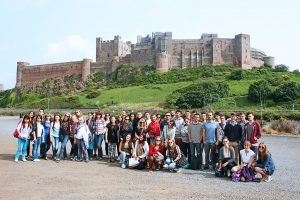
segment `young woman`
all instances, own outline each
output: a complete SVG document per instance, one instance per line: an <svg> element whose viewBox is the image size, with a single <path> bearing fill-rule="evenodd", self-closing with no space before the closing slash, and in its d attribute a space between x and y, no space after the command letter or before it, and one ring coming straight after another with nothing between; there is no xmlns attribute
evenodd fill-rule
<svg viewBox="0 0 300 200"><path fill-rule="evenodd" d="M242 182L247 181L252 181L255 179L254 174L254 170L253 172L252 166L254 159L255 153L250 149L251 145L250 141L246 140L244 143L244 149L242 150L240 150L241 163L240 167L241 179Z"/></svg>
<svg viewBox="0 0 300 200"><path fill-rule="evenodd" d="M188 134L188 128L190 124L190 118L185 118L185 122L184 126L181 130L182 147L182 151L185 156L188 157L189 164L191 161L189 149L190 151L190 148Z"/></svg>
<svg viewBox="0 0 300 200"><path fill-rule="evenodd" d="M116 123L116 118L112 116L110 119L110 123L106 126L107 129L105 137L106 138L106 142L108 145L108 154L109 162L114 162L116 158L116 150L118 142L119 127Z"/></svg>
<svg viewBox="0 0 300 200"><path fill-rule="evenodd" d="M53 160L54 160L58 159L56 158L59 145L59 140L60 130L61 126L60 117L59 115L55 115L54 118L54 122L51 123L50 132L50 134L52 138L52 146L53 156Z"/></svg>
<svg viewBox="0 0 300 200"><path fill-rule="evenodd" d="M227 137L224 137L223 140L223 146L220 150L219 155L219 162L218 169L220 176L224 176L225 175L230 176L231 173L230 173L233 167L236 166L235 159L235 153L233 147L230 146L229 141Z"/></svg>
<svg viewBox="0 0 300 200"><path fill-rule="evenodd" d="M119 148L120 156L121 168L125 169L126 167L126 159L130 158L132 156L133 152L133 148L134 148L133 144L131 140L131 134L128 134L125 138L125 139L121 141Z"/></svg>
<svg viewBox="0 0 300 200"><path fill-rule="evenodd" d="M262 180L266 181L264 182L270 182L272 179L271 175L272 176L275 170L275 165L272 158L270 153L268 152L266 144L262 143L259 143L258 150L258 160L255 166L255 171L262 175Z"/></svg>
<svg viewBox="0 0 300 200"><path fill-rule="evenodd" d="M102 117L102 113L101 112L97 112L96 114L95 127L95 143L97 144L96 147L93 147L98 149L98 159L100 160L104 159L103 158L102 141L103 142L106 130L106 125L105 121Z"/></svg>
<svg viewBox="0 0 300 200"><path fill-rule="evenodd" d="M18 159L21 152L22 154L22 161L26 162L26 154L28 142L28 138L31 131L32 126L31 125L29 121L30 121L30 117L29 116L25 116L22 123L18 125L17 129L18 133L18 149L15 156L15 162L18 162Z"/></svg>
<svg viewBox="0 0 300 200"><path fill-rule="evenodd" d="M169 140L174 140L176 131L176 126L175 128L174 123L173 121L169 121L168 124L168 126L164 126L163 131L163 139L165 143L165 146L166 148Z"/></svg>
<svg viewBox="0 0 300 200"><path fill-rule="evenodd" d="M78 122L78 119L76 115L73 115L71 118L70 125L71 123L70 130L70 135L69 139L71 144L71 153L70 151L71 160L77 161L78 153L78 148L76 142L75 134L75 130L77 126Z"/></svg>
<svg viewBox="0 0 300 200"><path fill-rule="evenodd" d="M131 125L130 124L130 120L129 116L126 116L124 119L126 120L121 124L120 129L120 140L123 140L128 134L132 135L133 129Z"/></svg>
<svg viewBox="0 0 300 200"><path fill-rule="evenodd" d="M91 134L90 134L89 138L88 155L90 160L92 160L93 154L94 145L95 129L95 120L93 119L93 115L92 113L88 113L88 119L86 120L86 124L89 128Z"/></svg>
<svg viewBox="0 0 300 200"><path fill-rule="evenodd" d="M166 153L167 158L165 162L164 168L166 168L170 170L171 171L178 172L179 170L179 168L185 168L185 169L189 168L189 165L187 160L183 153L181 151L178 145L175 144L174 140L169 140L168 143L168 145Z"/></svg>
<svg viewBox="0 0 300 200"><path fill-rule="evenodd" d="M136 140L133 153L133 157L137 160L139 160L139 165L136 167L139 169L145 169L145 168L147 164L147 158L149 151L149 146L147 142L146 141L146 136L144 134L140 134L142 135L139 135L139 139L137 140Z"/></svg>
<svg viewBox="0 0 300 200"><path fill-rule="evenodd" d="M61 123L61 130L62 142L60 152L57 161L60 161L63 157L64 155L65 159L67 157L66 148L67 143L69 140L71 128L70 115L71 114L65 114Z"/></svg>
<svg viewBox="0 0 300 200"><path fill-rule="evenodd" d="M44 129L44 133L42 138L41 149L41 157L45 159L46 160L48 160L47 155L48 150L50 149L52 137L51 139L50 134L51 120L51 116L50 114L46 114L45 117L45 119L43 123Z"/></svg>
<svg viewBox="0 0 300 200"><path fill-rule="evenodd" d="M155 169L158 170L159 170L162 163L164 159L163 152L164 147L163 147L162 143L161 138L157 136L156 138L155 136L155 141L154 143L150 145L149 150L147 161L149 165L149 172L152 172L153 170L153 164L155 165Z"/></svg>
<svg viewBox="0 0 300 200"><path fill-rule="evenodd" d="M44 131L44 127L42 123L42 115L38 115L36 118L36 121L34 125L33 126L33 141L34 141L32 153L32 158L34 162L39 161L41 161L38 158L39 155L38 155L41 142L41 139L43 135Z"/></svg>
<svg viewBox="0 0 300 200"><path fill-rule="evenodd" d="M88 144L88 140L90 132L88 127L85 123L83 117L81 117L78 119L78 123L76 128L75 131L76 142L78 147L78 154L80 161L83 161L84 158L86 163L87 161L88 163L89 159L87 150Z"/></svg>
<svg viewBox="0 0 300 200"><path fill-rule="evenodd" d="M28 158L30 155L30 141L32 141L34 139L33 132L31 132L28 139L27 144L28 142L27 149L27 153L26 157ZM35 113L32 111L30 111L29 114L29 118L30 118L29 122L32 126L34 124L35 118Z"/></svg>
<svg viewBox="0 0 300 200"><path fill-rule="evenodd" d="M147 133L147 127L145 119L144 120L143 118L139 120L134 136L135 136L135 140L134 138L135 141L138 140L140 135L146 135Z"/></svg>

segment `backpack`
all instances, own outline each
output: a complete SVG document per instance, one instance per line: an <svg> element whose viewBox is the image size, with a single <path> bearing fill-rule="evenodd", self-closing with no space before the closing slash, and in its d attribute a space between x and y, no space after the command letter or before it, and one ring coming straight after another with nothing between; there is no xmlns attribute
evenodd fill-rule
<svg viewBox="0 0 300 200"><path fill-rule="evenodd" d="M202 162L201 161L202 158L194 157L196 158L192 158L190 168L194 170L200 170Z"/></svg>
<svg viewBox="0 0 300 200"><path fill-rule="evenodd" d="M236 172L233 172L232 175L232 181L235 182L239 182L240 180L240 174Z"/></svg>

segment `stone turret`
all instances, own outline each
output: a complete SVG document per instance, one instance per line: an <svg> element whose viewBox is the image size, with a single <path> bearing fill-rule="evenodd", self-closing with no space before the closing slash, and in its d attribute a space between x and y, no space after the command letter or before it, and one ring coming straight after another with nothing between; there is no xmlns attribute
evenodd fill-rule
<svg viewBox="0 0 300 200"><path fill-rule="evenodd" d="M102 61L101 60L101 56L100 58L101 51L102 39L103 38L100 37L96 38L96 62Z"/></svg>
<svg viewBox="0 0 300 200"><path fill-rule="evenodd" d="M30 63L26 62L17 62L17 75L16 79L17 79L16 83L16 87L20 87L22 84L22 71L25 67L30 65Z"/></svg>
<svg viewBox="0 0 300 200"><path fill-rule="evenodd" d="M275 58L271 56L266 56L263 58L264 64L266 64L272 66L272 68L275 68Z"/></svg>
<svg viewBox="0 0 300 200"><path fill-rule="evenodd" d="M82 66L82 80L83 82L87 82L90 75L90 65L92 61L91 59L83 59Z"/></svg>
<svg viewBox="0 0 300 200"><path fill-rule="evenodd" d="M159 72L167 72L169 68L169 54L168 56L167 52L160 52L162 53L157 53L156 56L156 67Z"/></svg>

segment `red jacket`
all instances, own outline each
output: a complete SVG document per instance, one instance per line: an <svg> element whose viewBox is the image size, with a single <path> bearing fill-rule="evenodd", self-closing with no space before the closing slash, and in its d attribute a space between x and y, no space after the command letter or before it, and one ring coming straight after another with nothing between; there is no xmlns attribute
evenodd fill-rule
<svg viewBox="0 0 300 200"><path fill-rule="evenodd" d="M163 153L163 148L164 150L163 146L161 146L157 149L153 148L155 147L152 143L149 148L149 151L148 156L150 156L154 154L157 154L159 151L162 155Z"/></svg>
<svg viewBox="0 0 300 200"><path fill-rule="evenodd" d="M148 129L148 133L150 137L151 138L155 138L157 136L161 136L160 127L160 126L159 122L155 121L154 123L153 121L149 124Z"/></svg>
<svg viewBox="0 0 300 200"><path fill-rule="evenodd" d="M258 122L254 121L253 123L253 127L252 131L251 136L250 138L247 138L248 134L248 130L249 122L246 123L244 127L244 139L247 140L248 140L252 143L250 144L255 144L259 142L257 141L261 136L261 132L262 132L260 124ZM254 138L255 136L256 138L256 139Z"/></svg>

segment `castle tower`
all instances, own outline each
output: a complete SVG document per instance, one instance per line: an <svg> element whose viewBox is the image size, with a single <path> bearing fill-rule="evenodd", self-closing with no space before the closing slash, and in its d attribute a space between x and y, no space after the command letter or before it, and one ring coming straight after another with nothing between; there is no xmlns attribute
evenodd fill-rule
<svg viewBox="0 0 300 200"><path fill-rule="evenodd" d="M82 66L82 80L83 82L87 82L90 75L90 63L93 61L90 59L83 59Z"/></svg>
<svg viewBox="0 0 300 200"><path fill-rule="evenodd" d="M121 53L120 50L121 52L121 38L118 34L117 36L114 36L113 45L113 56L115 56L119 57Z"/></svg>
<svg viewBox="0 0 300 200"><path fill-rule="evenodd" d="M17 72L16 83L16 87L21 87L22 83L22 71L25 67L30 65L30 63L26 62L17 62Z"/></svg>
<svg viewBox="0 0 300 200"><path fill-rule="evenodd" d="M168 56L167 52L160 52L162 53L157 53L156 56L156 67L159 72L167 72L169 67L169 58L168 60L169 54Z"/></svg>
<svg viewBox="0 0 300 200"><path fill-rule="evenodd" d="M103 38L99 37L97 38L96 39L96 62L102 61L101 60L101 53L102 43L102 39Z"/></svg>
<svg viewBox="0 0 300 200"><path fill-rule="evenodd" d="M272 66L272 68L275 68L275 58L270 56L267 56L263 58L264 64L266 64Z"/></svg>
<svg viewBox="0 0 300 200"><path fill-rule="evenodd" d="M235 47L236 45L235 52L236 56L238 61L237 65L244 69L250 69L251 67L251 56L250 39L250 35L246 34L240 34L235 36Z"/></svg>

